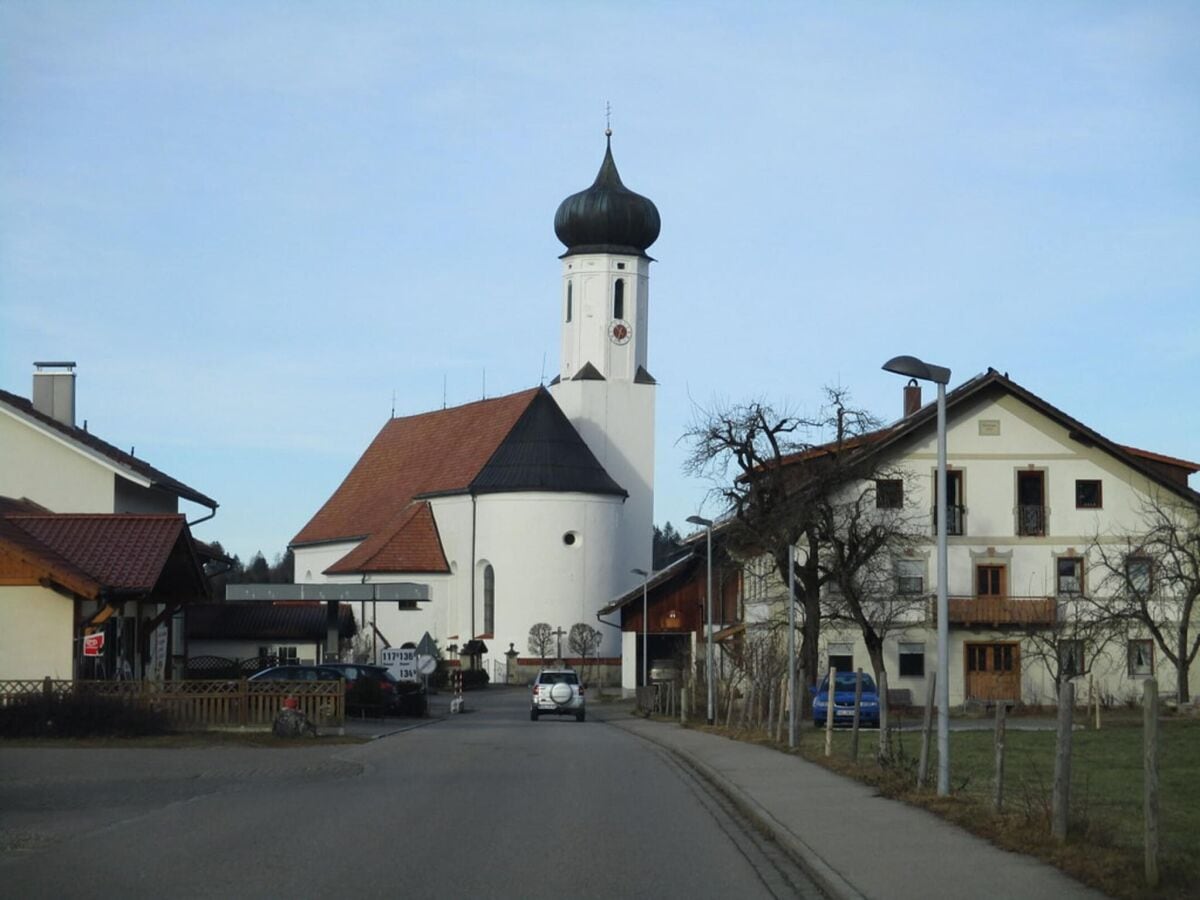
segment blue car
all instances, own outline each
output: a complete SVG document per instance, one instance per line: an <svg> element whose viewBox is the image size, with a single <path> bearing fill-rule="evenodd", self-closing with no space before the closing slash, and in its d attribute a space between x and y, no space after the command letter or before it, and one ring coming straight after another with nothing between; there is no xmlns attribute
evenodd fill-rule
<svg viewBox="0 0 1200 900"><path fill-rule="evenodd" d="M849 724L853 723L856 679L856 672L837 672L834 693L834 724ZM863 673L859 720L861 726L879 726L879 699L876 685L870 675ZM812 708L814 725L823 726L826 722L829 686L828 674L814 691Z"/></svg>

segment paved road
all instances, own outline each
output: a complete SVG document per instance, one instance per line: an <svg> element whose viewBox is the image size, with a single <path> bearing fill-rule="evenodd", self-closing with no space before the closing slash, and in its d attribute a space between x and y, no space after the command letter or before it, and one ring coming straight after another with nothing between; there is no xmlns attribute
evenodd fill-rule
<svg viewBox="0 0 1200 900"><path fill-rule="evenodd" d="M581 897L816 896L815 888L773 847L661 750L595 718L529 721L524 690L493 690L468 696L476 711L363 745L305 749L117 750L60 750L35 757L10 749L0 750L0 895L16 897L406 896Z"/></svg>

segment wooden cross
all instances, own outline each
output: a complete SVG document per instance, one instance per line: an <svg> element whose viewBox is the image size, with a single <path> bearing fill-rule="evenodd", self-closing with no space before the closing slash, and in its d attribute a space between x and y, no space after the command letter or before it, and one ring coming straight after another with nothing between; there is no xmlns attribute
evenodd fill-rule
<svg viewBox="0 0 1200 900"><path fill-rule="evenodd" d="M560 626L553 632L557 638L557 658L563 659L561 640L566 633Z"/></svg>

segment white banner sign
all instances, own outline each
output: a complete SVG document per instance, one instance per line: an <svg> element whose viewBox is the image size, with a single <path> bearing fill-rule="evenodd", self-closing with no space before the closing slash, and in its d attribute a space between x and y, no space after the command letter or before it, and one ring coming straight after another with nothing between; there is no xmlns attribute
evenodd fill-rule
<svg viewBox="0 0 1200 900"><path fill-rule="evenodd" d="M392 675L399 681L416 682L420 680L417 667L417 652L415 648L402 648L391 647L381 650L381 660L383 665L387 666Z"/></svg>

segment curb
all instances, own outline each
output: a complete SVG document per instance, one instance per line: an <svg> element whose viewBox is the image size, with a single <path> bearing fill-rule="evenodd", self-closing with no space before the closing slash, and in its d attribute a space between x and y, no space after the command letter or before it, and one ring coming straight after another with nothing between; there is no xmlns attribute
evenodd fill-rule
<svg viewBox="0 0 1200 900"><path fill-rule="evenodd" d="M816 851L783 825L764 807L727 778L689 752L628 728L616 721L608 720L611 724L666 751L690 768L733 803L735 807L772 840L815 882L821 891L833 900L868 900L865 896L840 873L826 862Z"/></svg>

